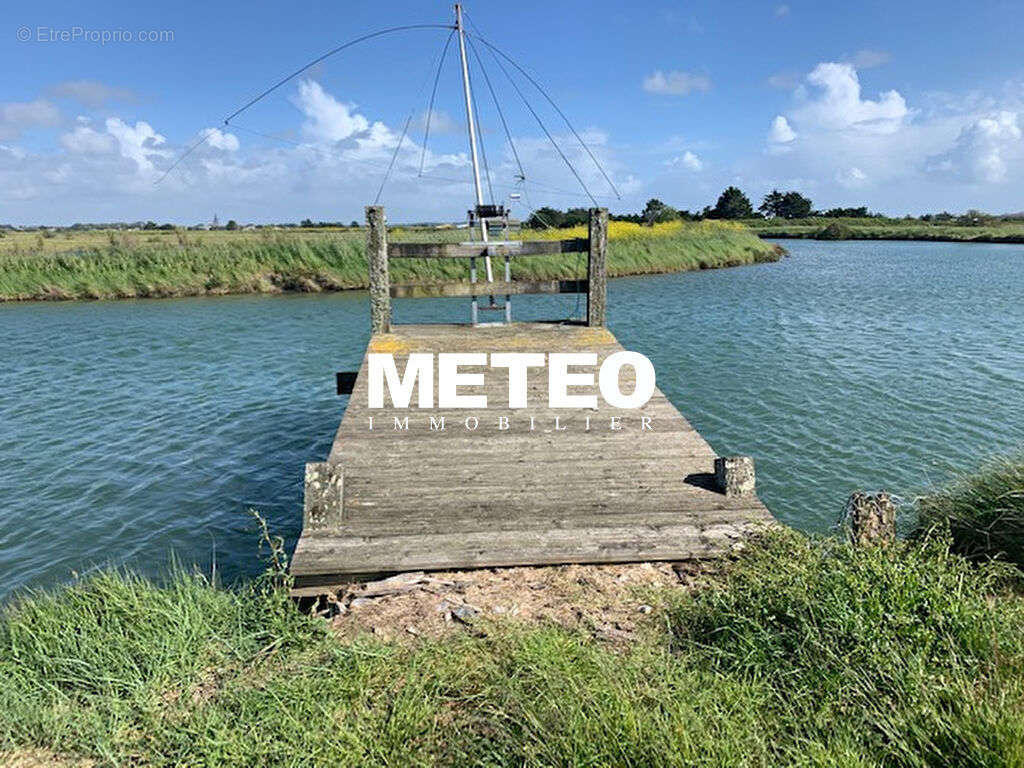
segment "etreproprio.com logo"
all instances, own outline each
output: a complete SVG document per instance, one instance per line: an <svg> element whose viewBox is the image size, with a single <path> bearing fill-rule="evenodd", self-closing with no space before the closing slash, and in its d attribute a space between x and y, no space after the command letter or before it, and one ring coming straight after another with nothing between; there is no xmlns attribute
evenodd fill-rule
<svg viewBox="0 0 1024 768"><path fill-rule="evenodd" d="M95 43L100 45L130 43L161 43L174 42L175 34L173 30L136 30L121 28L96 29L77 25L66 27L56 27L44 25L32 27L23 25L17 29L16 37L19 42L56 43Z"/></svg>

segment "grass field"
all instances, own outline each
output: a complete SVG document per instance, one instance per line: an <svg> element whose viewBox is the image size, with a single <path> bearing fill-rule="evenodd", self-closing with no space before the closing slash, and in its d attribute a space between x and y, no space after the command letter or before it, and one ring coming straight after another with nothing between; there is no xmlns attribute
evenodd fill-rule
<svg viewBox="0 0 1024 768"><path fill-rule="evenodd" d="M1024 222L997 222L975 226L965 226L948 223L932 223L916 220L873 218L809 218L796 220L774 219L770 220L760 219L744 220L744 224L759 235L767 237L821 239L873 239L1008 243L1024 243Z"/></svg>
<svg viewBox="0 0 1024 768"><path fill-rule="evenodd" d="M64 589L27 597L0 613L0 754L10 761L41 755L46 762L83 757L104 765L427 765L1008 766L1024 764L1024 575L1010 564L966 560L953 552L958 542L940 527L912 541L858 550L840 541L780 531L755 544L710 583L695 591L680 590L646 618L644 638L626 647L607 645L589 634L495 618L443 639L391 644L371 638L340 641L324 621L299 613L269 576L235 590L212 587L200 576L179 572L160 585L126 574L104 573ZM977 483L970 503L990 508L1005 486Z"/></svg>
<svg viewBox="0 0 1024 768"><path fill-rule="evenodd" d="M83 299L161 297L213 294L361 289L367 285L364 233L351 230L263 230L241 232L135 231L99 231L50 233L7 232L0 240L0 300ZM779 247L764 242L741 226L725 223L674 223L651 228L611 223L608 274L616 276L723 267L778 260ZM394 283L468 278L468 266L461 260L398 260L391 266ZM585 275L585 254L556 257L526 257L513 260L513 278L538 279ZM391 240L464 240L466 231L418 231L395 228ZM579 235L571 230L525 235L529 237L570 237Z"/></svg>

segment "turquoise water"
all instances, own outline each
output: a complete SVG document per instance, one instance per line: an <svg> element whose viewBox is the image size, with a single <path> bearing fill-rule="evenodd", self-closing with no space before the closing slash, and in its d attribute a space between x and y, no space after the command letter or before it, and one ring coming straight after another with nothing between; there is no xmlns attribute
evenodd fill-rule
<svg viewBox="0 0 1024 768"><path fill-rule="evenodd" d="M50 585L106 564L127 564L157 574L174 555L228 581L259 570L255 530L247 509L258 509L291 546L300 531L302 465L325 457L346 401L334 395L334 371L357 368L369 335L366 294L331 295L0 305L0 597L21 587ZM648 354L658 370L658 384L718 451L754 455L762 498L781 520L806 530L825 531L833 525L850 490L883 487L911 498L994 454L1024 450L1024 247L1013 245L787 241L792 257L774 265L617 280L609 287L610 325L624 346ZM395 316L401 322L466 319L465 300L399 301ZM575 309L573 297L517 299L518 319L564 317Z"/></svg>

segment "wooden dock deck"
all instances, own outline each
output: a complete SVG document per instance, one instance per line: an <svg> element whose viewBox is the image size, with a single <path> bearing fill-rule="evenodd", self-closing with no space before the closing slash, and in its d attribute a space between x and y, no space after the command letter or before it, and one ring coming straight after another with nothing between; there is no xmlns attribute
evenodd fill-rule
<svg viewBox="0 0 1024 768"><path fill-rule="evenodd" d="M532 564L598 563L705 558L726 553L756 525L770 522L772 516L754 494L726 495L715 482L715 452L658 389L642 409L616 409L599 397L597 410L549 409L547 369L535 369L529 376L527 408L508 410L508 372L489 369L482 386L459 388L464 394L486 394L494 407L460 410L418 409L415 396L408 408L369 409L367 362L365 356L327 461L307 465L304 528L291 563L295 594L316 594L353 579L412 570L439 570ZM411 353L594 353L599 363L622 347L601 322L588 325L521 323L489 326L441 325L389 326L372 336L366 353L392 353L400 373ZM619 371L624 393L632 389L631 367ZM486 370L463 365L460 373Z"/></svg>

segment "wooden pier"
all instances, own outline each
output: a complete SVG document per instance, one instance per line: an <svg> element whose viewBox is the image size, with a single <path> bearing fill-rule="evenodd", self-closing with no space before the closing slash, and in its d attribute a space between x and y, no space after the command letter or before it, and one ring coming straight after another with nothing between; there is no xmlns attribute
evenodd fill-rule
<svg viewBox="0 0 1024 768"><path fill-rule="evenodd" d="M369 409L366 356L327 461L307 464L304 526L291 565L297 595L313 595L350 580L404 571L570 563L598 563L705 558L723 554L771 516L754 494L752 464L746 459L718 460L712 449L658 389L642 409L616 409L599 398L597 410L549 409L547 372L530 375L527 408L508 409L508 377L489 372L482 386L465 388L467 393L484 394L499 407L458 410L409 408ZM401 372L411 353L591 353L600 362L623 348L604 326L607 212L592 211L589 239L489 247L493 257L580 250L588 252L587 281L472 283L409 287L388 284L388 257L479 258L487 252L480 245L388 244L382 208L368 208L372 336L366 353L392 353ZM494 325L391 325L390 297L414 295L477 295L564 291L566 286L587 292L587 324L521 323ZM631 368L620 369L623 392L631 390Z"/></svg>

